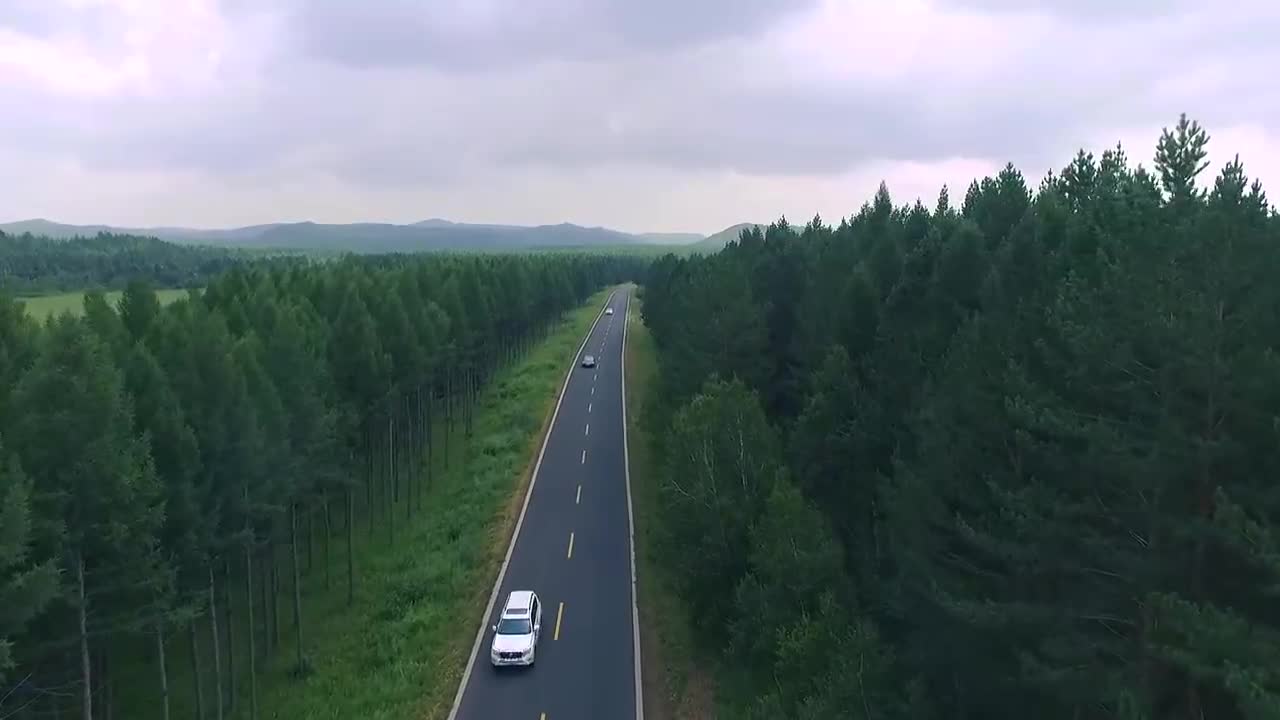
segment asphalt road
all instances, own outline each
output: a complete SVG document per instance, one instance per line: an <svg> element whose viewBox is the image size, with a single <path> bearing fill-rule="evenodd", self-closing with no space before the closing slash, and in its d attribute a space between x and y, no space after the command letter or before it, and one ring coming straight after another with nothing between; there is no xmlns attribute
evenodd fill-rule
<svg viewBox="0 0 1280 720"><path fill-rule="evenodd" d="M631 720L637 717L638 678L628 483L625 456L622 355L625 320L631 295L623 288L609 297L614 315L600 314L578 355L553 420L509 557L450 717L459 720ZM490 662L491 628L511 590L534 590L543 603L542 629L533 667L495 669ZM588 353L597 357L596 368L581 368L581 358Z"/></svg>

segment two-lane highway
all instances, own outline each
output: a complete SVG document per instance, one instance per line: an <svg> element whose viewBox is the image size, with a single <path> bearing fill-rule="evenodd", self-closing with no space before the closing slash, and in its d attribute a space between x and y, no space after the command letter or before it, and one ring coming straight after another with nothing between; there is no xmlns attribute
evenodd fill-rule
<svg viewBox="0 0 1280 720"><path fill-rule="evenodd" d="M636 638L630 510L626 459L623 384L623 345L630 290L615 291L601 312L575 358L539 456L521 514L450 715L450 720L627 720L638 719L639 662ZM491 628L511 590L533 590L543 603L542 628L534 667L494 669L490 662ZM581 368L582 356L595 355L596 368Z"/></svg>

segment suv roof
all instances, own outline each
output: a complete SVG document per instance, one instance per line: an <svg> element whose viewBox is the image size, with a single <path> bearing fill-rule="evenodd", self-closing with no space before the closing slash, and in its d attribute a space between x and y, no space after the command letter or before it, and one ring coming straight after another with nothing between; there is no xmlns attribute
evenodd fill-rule
<svg viewBox="0 0 1280 720"><path fill-rule="evenodd" d="M532 591L522 590L517 590L510 593L504 608L504 614L513 613L523 614L528 612L531 607L533 594Z"/></svg>

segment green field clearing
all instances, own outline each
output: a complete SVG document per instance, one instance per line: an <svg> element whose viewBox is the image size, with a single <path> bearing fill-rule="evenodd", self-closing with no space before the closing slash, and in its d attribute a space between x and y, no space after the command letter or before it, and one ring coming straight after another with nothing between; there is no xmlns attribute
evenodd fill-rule
<svg viewBox="0 0 1280 720"><path fill-rule="evenodd" d="M25 306L28 314L42 321L48 317L66 311L79 315L83 313L84 291L17 298ZM187 296L187 289L162 289L156 291L160 304L167 304L179 298ZM117 305L122 295L122 290L104 292L107 301L113 306Z"/></svg>
<svg viewBox="0 0 1280 720"><path fill-rule="evenodd" d="M448 470L438 441L432 485L424 491L423 507L402 525L406 501L399 501L394 541L389 541L385 525L378 525L372 538L360 513L354 526L356 582L355 607L347 607L345 532L337 521L327 564L322 541L317 541L312 569L302 576L304 635L310 673L300 680L292 675L294 631L289 599L292 591L286 572L281 577L280 643L277 652L258 663L258 718L279 718L388 720L447 716L522 499L534 456L570 361L609 292L603 290L574 312L524 359L499 371L478 401L472 438L464 438L460 425L451 438ZM119 660L114 674L117 717L143 719L161 717L154 642L142 639ZM165 645L173 718L196 717L188 634L174 629ZM249 718L244 587L232 592L232 611L235 618L235 705L225 718ZM215 717L208 620L201 621L199 644L204 672L204 717ZM288 569L287 547L279 547L281 567ZM302 566L307 567L305 543L301 544Z"/></svg>

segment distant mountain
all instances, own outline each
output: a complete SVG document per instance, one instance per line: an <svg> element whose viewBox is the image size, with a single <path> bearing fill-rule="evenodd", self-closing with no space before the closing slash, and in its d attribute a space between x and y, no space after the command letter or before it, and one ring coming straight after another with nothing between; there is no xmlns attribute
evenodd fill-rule
<svg viewBox="0 0 1280 720"><path fill-rule="evenodd" d="M665 245L687 245L701 241L706 237L700 234L688 233L642 233L637 236L646 242Z"/></svg>
<svg viewBox="0 0 1280 720"><path fill-rule="evenodd" d="M686 233L661 233L631 234L600 227L585 227L567 223L537 226L456 223L436 217L407 225L384 223L325 224L310 222L276 223L227 229L200 229L177 227L130 228L101 225L69 225L38 218L0 225L0 231L15 234L27 233L55 238L95 235L102 232L148 236L185 244L224 245L267 249L372 252L411 252L431 250L482 250L651 245L690 245L703 239L701 235Z"/></svg>
<svg viewBox="0 0 1280 720"><path fill-rule="evenodd" d="M753 227L761 228L762 232L766 226L761 224L745 223L740 223L731 226L721 231L711 235L693 244L690 249L697 253L714 253L724 248L729 242L737 240L743 230Z"/></svg>

